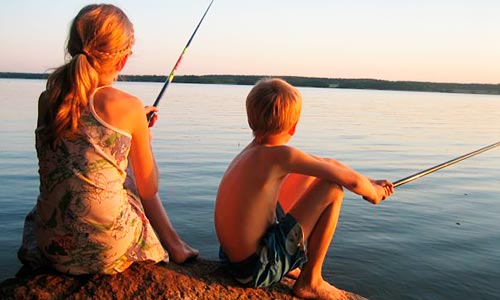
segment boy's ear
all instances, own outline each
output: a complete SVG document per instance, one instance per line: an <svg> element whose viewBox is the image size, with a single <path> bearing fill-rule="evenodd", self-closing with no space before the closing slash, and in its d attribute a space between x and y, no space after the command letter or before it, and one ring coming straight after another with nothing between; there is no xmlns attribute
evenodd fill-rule
<svg viewBox="0 0 500 300"><path fill-rule="evenodd" d="M288 132L290 136L293 136L296 130L297 123L295 123L289 130Z"/></svg>

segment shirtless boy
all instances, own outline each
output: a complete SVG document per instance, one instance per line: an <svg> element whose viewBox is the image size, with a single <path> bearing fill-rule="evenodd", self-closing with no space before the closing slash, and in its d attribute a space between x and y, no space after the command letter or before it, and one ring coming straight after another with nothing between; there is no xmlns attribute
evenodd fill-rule
<svg viewBox="0 0 500 300"><path fill-rule="evenodd" d="M288 83L278 78L268 78L260 81L253 87L246 100L248 123L253 132L254 138L230 164L220 183L215 206L215 228L221 247L221 258L225 260L234 278L245 286L264 287L280 281L287 274L297 278L293 287L293 294L303 298L346 299L348 294L325 281L322 276L322 266L337 225L343 197L343 187L359 195L373 204L378 204L393 193L393 186L388 180L373 180L332 159L317 157L286 145L294 134L300 116L302 101L299 91Z"/></svg>

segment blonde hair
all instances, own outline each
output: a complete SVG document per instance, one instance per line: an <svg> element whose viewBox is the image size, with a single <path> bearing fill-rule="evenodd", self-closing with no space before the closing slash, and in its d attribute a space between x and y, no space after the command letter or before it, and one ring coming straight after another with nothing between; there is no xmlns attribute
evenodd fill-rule
<svg viewBox="0 0 500 300"><path fill-rule="evenodd" d="M266 78L257 82L248 95L246 100L246 104L248 123L258 143L264 137L273 134L279 133L289 129L297 123L299 119L302 105L302 98L300 92L294 87L282 79L276 78Z"/></svg>
<svg viewBox="0 0 500 300"><path fill-rule="evenodd" d="M100 76L116 72L116 65L127 55L131 53L131 49L134 42L134 31L132 23L121 9L115 6L107 4L94 4L83 7L74 19L70 28L67 44L66 54L69 59L66 64L59 67L49 76L46 87L49 103L49 109L44 121L45 127L44 139L52 144L65 135L75 133L77 128L82 108L86 107L90 93L98 87Z"/></svg>

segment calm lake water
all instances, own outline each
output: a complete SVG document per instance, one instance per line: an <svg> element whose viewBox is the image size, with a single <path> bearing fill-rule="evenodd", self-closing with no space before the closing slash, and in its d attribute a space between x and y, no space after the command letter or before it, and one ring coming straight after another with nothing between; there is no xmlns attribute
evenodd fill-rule
<svg viewBox="0 0 500 300"><path fill-rule="evenodd" d="M500 147L484 153L400 187L392 197L376 207L347 191L338 228L325 263L324 276L337 286L374 299L498 299L500 274ZM316 155L332 157L373 178L386 178L393 181L500 140L500 97L480 95L300 88L304 98L303 113L296 135L290 143ZM251 86L172 84L160 106L159 120L154 130L154 150L161 173L161 196L172 222L182 237L200 250L202 257L216 260L218 245L213 226L213 206L218 183L229 162L252 138L246 122L244 100ZM0 280L14 276L20 265L15 255L20 242L24 217L34 204L37 196L38 182L34 138L38 95L44 86L44 81L0 79ZM118 83L117 86L141 97L146 104L152 103L161 87L160 83Z"/></svg>

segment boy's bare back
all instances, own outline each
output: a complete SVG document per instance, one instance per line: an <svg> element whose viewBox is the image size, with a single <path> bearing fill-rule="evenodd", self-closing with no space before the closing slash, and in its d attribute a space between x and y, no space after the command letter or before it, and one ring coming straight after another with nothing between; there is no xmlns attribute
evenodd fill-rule
<svg viewBox="0 0 500 300"><path fill-rule="evenodd" d="M275 209L281 184L287 172L281 167L283 159L288 151L287 146L266 146L251 142L239 155L235 157L225 173L220 183L217 198L215 212L215 226L217 234L225 252L229 255L230 260L237 261L244 259L256 251L261 237L267 229L275 220Z"/></svg>

